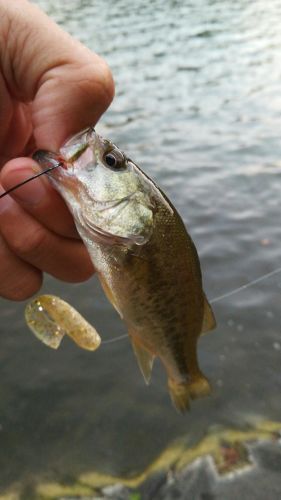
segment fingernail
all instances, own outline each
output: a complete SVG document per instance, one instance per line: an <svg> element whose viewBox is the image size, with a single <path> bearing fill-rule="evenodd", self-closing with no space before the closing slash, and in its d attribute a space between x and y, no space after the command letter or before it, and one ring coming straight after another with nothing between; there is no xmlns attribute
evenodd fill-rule
<svg viewBox="0 0 281 500"><path fill-rule="evenodd" d="M19 202L28 205L37 205L43 200L47 193L46 189L43 182L39 179L31 179L29 182L22 186L15 189L10 195ZM17 176L17 184L33 176L34 172L31 170L28 172L28 174L26 170L24 174L21 170ZM17 173L14 170L13 174Z"/></svg>

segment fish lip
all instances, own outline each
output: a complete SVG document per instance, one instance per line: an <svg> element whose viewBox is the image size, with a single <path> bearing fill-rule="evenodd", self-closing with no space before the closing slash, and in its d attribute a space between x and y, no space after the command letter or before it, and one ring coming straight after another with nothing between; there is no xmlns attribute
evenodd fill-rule
<svg viewBox="0 0 281 500"><path fill-rule="evenodd" d="M74 163L75 159L79 157L87 147L91 146L95 146L98 137L96 132L93 126L91 126L86 128L72 136L60 147L59 152L64 161L69 164Z"/></svg>
<svg viewBox="0 0 281 500"><path fill-rule="evenodd" d="M32 159L35 160L40 167L43 173L45 170L47 175L52 178L53 177L57 178L61 176L61 171L60 166L65 172L67 169L64 159L57 154L46 150L36 150L32 155Z"/></svg>
<svg viewBox="0 0 281 500"><path fill-rule="evenodd" d="M94 126L89 126L91 127L88 127L86 134L87 134L86 136L87 142L89 142L93 140L94 138L95 142L97 138L97 134L95 130Z"/></svg>
<svg viewBox="0 0 281 500"><path fill-rule="evenodd" d="M73 168L72 164L68 163L58 154L44 150L36 150L32 156L32 157L38 164L42 172L45 171L48 178L51 184L62 194L64 188L74 193L77 187L73 173ZM47 170L52 169L49 171Z"/></svg>
<svg viewBox="0 0 281 500"><path fill-rule="evenodd" d="M57 164L62 163L62 162L59 156L55 153L51 152L47 150L40 149L35 151L32 155L32 157L41 167L46 168L55 167L60 165Z"/></svg>
<svg viewBox="0 0 281 500"><path fill-rule="evenodd" d="M97 134L93 126L90 126L77 133L64 142L64 143L60 148L58 153L42 149L43 150L38 150L33 153L32 158L39 164L42 169L47 169L52 167L61 166L65 172L61 175L57 172L52 171L51 176L60 179L66 175L70 175L74 173L76 160L78 160L85 150L89 148L93 151L94 158L97 154L102 155L102 149L103 143L111 141L106 141ZM98 149L98 153L94 151Z"/></svg>

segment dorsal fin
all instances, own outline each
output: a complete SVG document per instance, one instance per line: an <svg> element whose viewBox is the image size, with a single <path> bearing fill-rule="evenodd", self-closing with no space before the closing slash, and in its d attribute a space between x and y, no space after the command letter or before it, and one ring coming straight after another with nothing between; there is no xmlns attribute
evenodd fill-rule
<svg viewBox="0 0 281 500"><path fill-rule="evenodd" d="M150 382L152 369L155 356L148 351L140 342L136 341L134 337L129 333L133 348L135 354L141 371L147 386Z"/></svg>
<svg viewBox="0 0 281 500"><path fill-rule="evenodd" d="M210 305L204 293L204 313L202 325L201 334L202 335L215 328L216 326L216 322L214 314Z"/></svg>

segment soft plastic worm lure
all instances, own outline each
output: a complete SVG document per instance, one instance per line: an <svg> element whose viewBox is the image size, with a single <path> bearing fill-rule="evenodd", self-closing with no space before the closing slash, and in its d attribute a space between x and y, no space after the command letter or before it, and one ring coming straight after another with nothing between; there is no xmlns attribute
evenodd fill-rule
<svg viewBox="0 0 281 500"><path fill-rule="evenodd" d="M25 311L25 316L26 322L30 329L38 339L51 348L56 349L58 348L64 336L67 335L81 348L93 351L97 349L101 343L101 339L95 328L88 323L72 306L58 297L51 295L41 295L27 304Z"/></svg>

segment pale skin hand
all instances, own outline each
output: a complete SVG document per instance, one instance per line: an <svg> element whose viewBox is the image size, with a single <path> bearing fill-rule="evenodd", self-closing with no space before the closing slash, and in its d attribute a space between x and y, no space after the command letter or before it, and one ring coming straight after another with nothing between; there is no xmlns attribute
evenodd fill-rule
<svg viewBox="0 0 281 500"><path fill-rule="evenodd" d="M33 174L37 164L27 156L36 148L56 151L69 136L90 125L94 125L111 102L114 92L114 86L111 74L104 61L62 30L35 6L24 0L0 0L0 187L4 191ZM0 296L13 300L24 300L38 291L41 286L43 273L47 272L59 279L71 282L83 281L92 275L93 268L85 248L77 235L72 218L61 198L50 185L47 179L41 177L0 200Z"/></svg>

